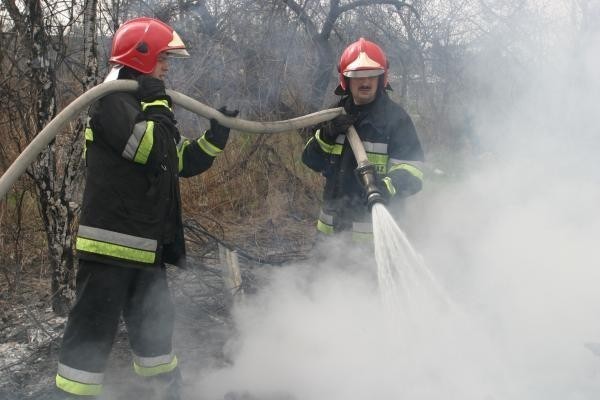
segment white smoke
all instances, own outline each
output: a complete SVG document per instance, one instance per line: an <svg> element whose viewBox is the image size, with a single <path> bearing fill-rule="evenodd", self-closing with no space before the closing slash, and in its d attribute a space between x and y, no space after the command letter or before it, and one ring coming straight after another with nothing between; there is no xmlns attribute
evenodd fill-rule
<svg viewBox="0 0 600 400"><path fill-rule="evenodd" d="M600 342L600 217L600 170L597 165L600 148L600 57L598 36L587 35L578 42L555 47L553 53L531 68L527 87L511 98L509 93L481 104L476 113L476 128L487 152L470 161L470 174L438 185L413 198L407 229L426 262L458 307L458 312L427 312L418 330L408 324L402 333L391 328L381 304L372 260L336 254L317 264L292 266L273 271L270 285L235 311L237 335L228 348L231 367L203 372L194 391L199 398L223 398L227 392L247 392L261 399L285 398L284 393L300 400L389 398L467 400L515 399L520 400L592 400L600 397L600 359L585 346L588 342ZM351 267L334 260L355 260Z"/></svg>

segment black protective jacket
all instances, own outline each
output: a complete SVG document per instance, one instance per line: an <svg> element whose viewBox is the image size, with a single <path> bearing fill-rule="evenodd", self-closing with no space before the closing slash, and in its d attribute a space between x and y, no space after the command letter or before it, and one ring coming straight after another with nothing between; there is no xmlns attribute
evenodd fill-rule
<svg viewBox="0 0 600 400"><path fill-rule="evenodd" d="M412 121L403 108L391 100L383 90L373 102L366 105L355 106L351 96L343 97L335 107L344 107L348 113L356 113L358 118L354 125L365 148L369 161L375 165L381 184L392 202L415 193L421 189L423 176L422 165L424 158L422 149ZM372 233L371 219L367 207L364 190L354 172L357 166L356 159L344 134L338 135L334 143L328 143L319 136L322 126L318 126L305 148L302 157L304 163L312 169L323 174L326 180L323 196L323 205L318 222L318 230L328 234L351 229L357 235Z"/></svg>
<svg viewBox="0 0 600 400"><path fill-rule="evenodd" d="M142 267L159 265L164 262L179 265L185 260L185 248L180 205L179 176L187 177L202 173L211 166L216 155L222 151L207 139L207 132L197 140L191 140L180 136L175 125L153 115L152 110L158 107L170 107L168 100L158 100L151 103L143 103L130 93L116 93L105 96L90 107L86 135L86 150L85 154L87 174L76 246L80 258L119 265Z"/></svg>

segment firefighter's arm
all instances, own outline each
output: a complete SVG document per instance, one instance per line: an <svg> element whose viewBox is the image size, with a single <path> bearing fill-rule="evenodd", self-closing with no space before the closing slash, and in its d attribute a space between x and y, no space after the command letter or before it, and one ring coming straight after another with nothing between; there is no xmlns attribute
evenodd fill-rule
<svg viewBox="0 0 600 400"><path fill-rule="evenodd" d="M99 100L98 107L93 107L90 113L90 125L93 135L98 135L97 139L104 142L123 158L141 165L153 165L159 162L165 151L164 146L169 142L165 140L157 140L157 135L170 137L174 145L179 139L179 135L171 108L171 99L165 94L164 85L159 79L143 76L149 79L144 83L141 79L137 96L120 93L114 93Z"/></svg>
<svg viewBox="0 0 600 400"><path fill-rule="evenodd" d="M410 118L407 116L398 122L396 133L390 139L388 150L389 157L386 176L382 180L383 187L391 197L405 197L416 193L422 189L423 183L423 164L424 158L423 151L414 126Z"/></svg>
<svg viewBox="0 0 600 400"><path fill-rule="evenodd" d="M210 119L210 128L198 139L194 140L182 137L177 146L179 163L179 175L183 177L188 177L196 175L205 171L210 168L214 160L224 149L229 137L230 128L220 124L216 119ZM221 107L218 111L229 117L235 117L240 112L237 110L229 110L225 107Z"/></svg>
<svg viewBox="0 0 600 400"><path fill-rule="evenodd" d="M314 130L311 138L307 141L302 154L302 160L305 165L317 172L323 172L327 165L330 155L335 153L337 146L341 149L341 145L336 145L335 139L332 140L323 134L328 130L326 126L322 124Z"/></svg>

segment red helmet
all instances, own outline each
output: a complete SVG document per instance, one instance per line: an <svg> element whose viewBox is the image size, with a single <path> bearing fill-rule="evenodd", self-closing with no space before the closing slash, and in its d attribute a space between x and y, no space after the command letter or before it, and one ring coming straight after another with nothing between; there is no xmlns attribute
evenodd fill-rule
<svg viewBox="0 0 600 400"><path fill-rule="evenodd" d="M185 57L189 56L184 44L180 37L171 27L156 19L144 17L129 20L122 24L116 32L113 38L111 53L110 62L124 65L132 68L144 74L149 74L154 70L160 53L165 51L174 56Z"/></svg>
<svg viewBox="0 0 600 400"><path fill-rule="evenodd" d="M369 77L383 75L381 83L383 87L387 87L388 83L387 79L388 67L387 57L381 48L376 44L361 37L359 40L349 45L343 52L338 65L339 79L339 85L343 91L347 90L347 82L346 78Z"/></svg>

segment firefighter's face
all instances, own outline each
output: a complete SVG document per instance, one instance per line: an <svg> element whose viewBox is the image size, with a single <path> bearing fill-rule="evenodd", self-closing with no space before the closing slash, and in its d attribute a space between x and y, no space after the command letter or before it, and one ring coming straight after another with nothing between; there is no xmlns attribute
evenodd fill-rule
<svg viewBox="0 0 600 400"><path fill-rule="evenodd" d="M169 68L169 63L167 54L163 52L163 53L159 54L156 65L154 69L150 74L152 77L164 80L168 72Z"/></svg>
<svg viewBox="0 0 600 400"><path fill-rule="evenodd" d="M349 87L353 98L356 105L362 105L370 103L375 100L377 92L378 87L378 83L379 77L375 76L373 77L349 78Z"/></svg>

